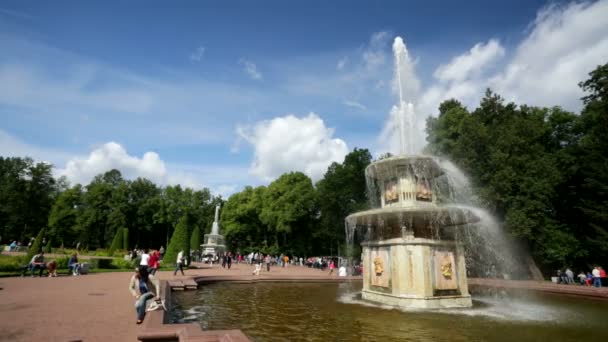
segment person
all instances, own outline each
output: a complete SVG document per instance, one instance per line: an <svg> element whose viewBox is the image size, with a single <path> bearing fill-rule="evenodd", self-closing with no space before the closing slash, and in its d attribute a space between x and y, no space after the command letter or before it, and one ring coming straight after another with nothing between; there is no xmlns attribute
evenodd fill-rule
<svg viewBox="0 0 608 342"><path fill-rule="evenodd" d="M162 260L164 256L165 252L165 250L163 246L161 246L159 250L160 258L160 260Z"/></svg>
<svg viewBox="0 0 608 342"><path fill-rule="evenodd" d="M598 266L598 268L600 276L600 285L606 286L605 280L606 282L606 271L600 266Z"/></svg>
<svg viewBox="0 0 608 342"><path fill-rule="evenodd" d="M261 265L260 263L256 263L255 266L255 268L252 274L257 276L257 274L258 276L261 269Z"/></svg>
<svg viewBox="0 0 608 342"><path fill-rule="evenodd" d="M332 275L335 268L335 265L333 260L330 260L329 265L329 270L330 268L329 275Z"/></svg>
<svg viewBox="0 0 608 342"><path fill-rule="evenodd" d="M582 271L577 275L579 276L577 276L581 285L585 285L586 281L586 277L587 278L584 272Z"/></svg>
<svg viewBox="0 0 608 342"><path fill-rule="evenodd" d="M180 270L182 275L184 275L183 266L184 261L183 254L185 253L181 249L177 256L175 272L174 270L174 276L176 275L178 270Z"/></svg>
<svg viewBox="0 0 608 342"><path fill-rule="evenodd" d="M346 277L347 275L346 267L344 265L340 266L340 267L338 271L338 276L341 277Z"/></svg>
<svg viewBox="0 0 608 342"><path fill-rule="evenodd" d="M148 271L151 275L155 275L155 274L159 267L160 253L157 251L153 251L150 256L149 262L149 266Z"/></svg>
<svg viewBox="0 0 608 342"><path fill-rule="evenodd" d="M68 261L68 269L70 273L72 273L73 276L79 275L80 268L80 264L78 262L77 254L75 251L70 257Z"/></svg>
<svg viewBox="0 0 608 342"><path fill-rule="evenodd" d="M569 268L567 268L565 272L567 279L567 284L573 284L574 282L574 276L573 271Z"/></svg>
<svg viewBox="0 0 608 342"><path fill-rule="evenodd" d="M33 256L30 263L31 277L34 277L35 270L39 269L39 277L42 277L43 270L47 267L44 261L44 252L40 250L40 253Z"/></svg>
<svg viewBox="0 0 608 342"><path fill-rule="evenodd" d="M592 271L593 281L593 287L602 287L601 282L600 272L598 268L599 267L594 267Z"/></svg>
<svg viewBox="0 0 608 342"><path fill-rule="evenodd" d="M232 260L232 255L229 251L226 256L226 258L227 268L229 269L231 268Z"/></svg>
<svg viewBox="0 0 608 342"><path fill-rule="evenodd" d="M267 254L264 259L265 265L266 263L267 272L270 272L270 268L271 258L269 254Z"/></svg>
<svg viewBox="0 0 608 342"><path fill-rule="evenodd" d="M140 264L140 267L145 268L147 269L149 265L149 258L150 260L149 250L147 249L145 249L141 255L139 266Z"/></svg>
<svg viewBox="0 0 608 342"><path fill-rule="evenodd" d="M136 300L135 305L137 316L136 324L141 324L144 319L147 306L149 300L154 298L159 300L160 283L153 275L149 275L145 268L140 267L135 269L135 274L130 278L129 290Z"/></svg>
<svg viewBox="0 0 608 342"><path fill-rule="evenodd" d="M46 268L48 273L48 277L57 277L57 263L54 259L46 264Z"/></svg>

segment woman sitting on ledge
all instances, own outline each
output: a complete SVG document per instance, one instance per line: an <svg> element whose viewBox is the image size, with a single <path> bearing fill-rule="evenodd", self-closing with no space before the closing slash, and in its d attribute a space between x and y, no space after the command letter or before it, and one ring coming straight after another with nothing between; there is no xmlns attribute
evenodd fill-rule
<svg viewBox="0 0 608 342"><path fill-rule="evenodd" d="M149 275L146 267L140 267L135 270L135 274L131 277L129 289L132 294L136 299L135 307L137 314L137 324L141 324L145 316L148 299L149 300L153 298L158 300L160 293L160 285L158 280L153 276Z"/></svg>

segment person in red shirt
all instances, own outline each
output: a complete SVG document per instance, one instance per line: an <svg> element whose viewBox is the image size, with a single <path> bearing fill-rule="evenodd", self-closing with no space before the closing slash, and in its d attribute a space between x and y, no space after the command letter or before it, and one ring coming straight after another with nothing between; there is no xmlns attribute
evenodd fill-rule
<svg viewBox="0 0 608 342"><path fill-rule="evenodd" d="M148 270L149 274L155 275L155 274L159 267L160 253L157 251L153 251L149 259L149 268Z"/></svg>
<svg viewBox="0 0 608 342"><path fill-rule="evenodd" d="M600 274L600 282L604 287L606 284L606 272L602 267L598 267Z"/></svg>

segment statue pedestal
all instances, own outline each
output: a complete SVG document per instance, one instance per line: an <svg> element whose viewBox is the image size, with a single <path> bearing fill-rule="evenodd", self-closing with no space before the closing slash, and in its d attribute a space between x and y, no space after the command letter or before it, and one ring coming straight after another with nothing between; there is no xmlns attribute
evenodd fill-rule
<svg viewBox="0 0 608 342"><path fill-rule="evenodd" d="M203 255L217 255L221 254L225 252L225 240L223 236L218 234L205 234L204 237L205 244L201 245Z"/></svg>
<svg viewBox="0 0 608 342"><path fill-rule="evenodd" d="M367 242L362 244L363 248L363 265L370 271L364 272L362 299L404 308L425 308L432 309L462 307L472 307L472 302L468 290L463 247L454 241L445 241L411 237Z"/></svg>

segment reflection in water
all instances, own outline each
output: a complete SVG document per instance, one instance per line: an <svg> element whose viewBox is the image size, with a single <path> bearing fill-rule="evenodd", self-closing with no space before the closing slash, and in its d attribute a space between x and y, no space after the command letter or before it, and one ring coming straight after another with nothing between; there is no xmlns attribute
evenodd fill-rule
<svg viewBox="0 0 608 342"><path fill-rule="evenodd" d="M474 307L469 309L451 309L432 311L399 310L362 301L357 294L361 286L346 283L342 284L259 283L251 284L220 283L206 286L196 291L175 294L172 312L174 322L199 322L204 330L239 329L255 341L490 341L585 341L606 340L608 333L604 323L608 313L608 303L569 297L519 295L515 298L475 297Z"/></svg>

